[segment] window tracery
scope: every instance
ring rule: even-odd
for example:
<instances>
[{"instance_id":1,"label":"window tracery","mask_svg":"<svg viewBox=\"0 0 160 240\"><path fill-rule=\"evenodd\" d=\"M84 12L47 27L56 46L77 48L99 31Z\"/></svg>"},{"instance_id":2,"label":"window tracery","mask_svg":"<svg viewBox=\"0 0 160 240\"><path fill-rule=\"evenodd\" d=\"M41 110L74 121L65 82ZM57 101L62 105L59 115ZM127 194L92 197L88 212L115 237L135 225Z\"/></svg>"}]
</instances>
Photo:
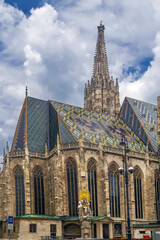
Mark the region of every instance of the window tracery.
<instances>
[{"instance_id":1,"label":"window tracery","mask_svg":"<svg viewBox=\"0 0 160 240\"><path fill-rule=\"evenodd\" d=\"M34 170L34 174L33 172L34 178L34 192L35 208L35 213L38 214L45 214L44 199L44 187L43 174L40 168L38 167L37 166Z\"/></svg>"},{"instance_id":2,"label":"window tracery","mask_svg":"<svg viewBox=\"0 0 160 240\"><path fill-rule=\"evenodd\" d=\"M96 163L94 159L91 159L89 162L87 167L88 171L88 189L91 195L91 201L90 206L93 213L93 216L98 216L98 210L97 193L97 178L96 167Z\"/></svg>"},{"instance_id":3,"label":"window tracery","mask_svg":"<svg viewBox=\"0 0 160 240\"><path fill-rule=\"evenodd\" d=\"M24 184L24 174L22 168L19 166L17 166L14 171L15 179L15 186L16 202L16 216L20 216L25 215L25 201Z\"/></svg>"},{"instance_id":4,"label":"window tracery","mask_svg":"<svg viewBox=\"0 0 160 240\"><path fill-rule=\"evenodd\" d=\"M78 197L77 180L77 170L76 163L73 159L69 159L67 162L66 166L67 168L67 179L68 191L68 195L69 211L69 216L76 216L78 215L77 211L78 203Z\"/></svg>"},{"instance_id":5,"label":"window tracery","mask_svg":"<svg viewBox=\"0 0 160 240\"><path fill-rule=\"evenodd\" d=\"M114 165L116 164L112 164L109 168L108 174L109 180L109 190L110 206L110 212L112 217L120 217L120 196L119 179L119 175L118 168Z\"/></svg>"},{"instance_id":6,"label":"window tracery","mask_svg":"<svg viewBox=\"0 0 160 240\"><path fill-rule=\"evenodd\" d=\"M135 203L135 217L138 218L143 218L143 212L142 197L142 179L140 170L137 168L135 168L134 173L134 187Z\"/></svg>"}]
</instances>

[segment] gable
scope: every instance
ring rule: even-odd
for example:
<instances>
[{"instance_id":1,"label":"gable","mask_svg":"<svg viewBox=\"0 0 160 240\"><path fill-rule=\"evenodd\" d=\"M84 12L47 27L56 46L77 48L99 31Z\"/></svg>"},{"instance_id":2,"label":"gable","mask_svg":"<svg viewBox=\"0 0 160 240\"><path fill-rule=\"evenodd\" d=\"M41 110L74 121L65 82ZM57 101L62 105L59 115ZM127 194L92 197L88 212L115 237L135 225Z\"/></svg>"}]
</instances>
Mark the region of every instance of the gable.
<instances>
[{"instance_id":1,"label":"gable","mask_svg":"<svg viewBox=\"0 0 160 240\"><path fill-rule=\"evenodd\" d=\"M157 110L156 105L151 104L147 103L137 100L129 98L126 97L123 103L120 113L120 117L137 135L149 148L151 151L156 152L158 151L157 138Z\"/></svg>"}]
</instances>

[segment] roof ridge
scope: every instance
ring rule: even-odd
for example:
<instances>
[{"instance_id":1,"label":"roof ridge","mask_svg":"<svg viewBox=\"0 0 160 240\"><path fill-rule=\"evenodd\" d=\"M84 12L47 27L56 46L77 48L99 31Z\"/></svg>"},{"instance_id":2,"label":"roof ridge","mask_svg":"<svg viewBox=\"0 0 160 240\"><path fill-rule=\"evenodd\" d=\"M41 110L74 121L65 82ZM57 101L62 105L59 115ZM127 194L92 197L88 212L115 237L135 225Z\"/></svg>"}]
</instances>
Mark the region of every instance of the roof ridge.
<instances>
[{"instance_id":1,"label":"roof ridge","mask_svg":"<svg viewBox=\"0 0 160 240\"><path fill-rule=\"evenodd\" d=\"M29 97L26 98L30 99L29 98L41 101L48 102L50 100L45 100L34 97L27 96Z\"/></svg>"},{"instance_id":2,"label":"roof ridge","mask_svg":"<svg viewBox=\"0 0 160 240\"><path fill-rule=\"evenodd\" d=\"M128 99L131 99L137 101L147 104L154 106L158 106L157 105L150 103L140 100L133 98L129 97L125 97Z\"/></svg>"}]
</instances>

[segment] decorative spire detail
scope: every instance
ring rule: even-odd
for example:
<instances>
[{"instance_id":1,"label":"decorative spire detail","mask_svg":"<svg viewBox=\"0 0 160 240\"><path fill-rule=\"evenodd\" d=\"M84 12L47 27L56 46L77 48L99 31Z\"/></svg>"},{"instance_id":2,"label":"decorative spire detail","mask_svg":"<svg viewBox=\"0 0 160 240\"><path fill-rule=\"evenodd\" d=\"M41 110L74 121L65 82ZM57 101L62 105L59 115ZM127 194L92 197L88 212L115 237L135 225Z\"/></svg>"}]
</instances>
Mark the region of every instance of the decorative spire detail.
<instances>
[{"instance_id":1,"label":"decorative spire detail","mask_svg":"<svg viewBox=\"0 0 160 240\"><path fill-rule=\"evenodd\" d=\"M98 34L94 59L93 70L91 81L90 83L89 80L87 85L85 85L84 98L84 107L89 110L92 110L98 113L103 113L113 115L117 115L117 112L118 114L120 109L119 96L119 86L118 81L117 79L115 84L112 76L110 79L108 65L108 61L106 51L104 32L105 28L101 20L99 26L97 26L98 30Z\"/></svg>"},{"instance_id":2,"label":"decorative spire detail","mask_svg":"<svg viewBox=\"0 0 160 240\"><path fill-rule=\"evenodd\" d=\"M25 91L26 99L28 96L28 90L27 85Z\"/></svg>"},{"instance_id":3,"label":"decorative spire detail","mask_svg":"<svg viewBox=\"0 0 160 240\"><path fill-rule=\"evenodd\" d=\"M94 76L99 75L104 75L102 74L109 75L108 65L108 61L107 58L105 42L104 33L105 28L101 20L100 25L101 26L97 26L98 30L98 34L96 47L96 51L94 59L93 74Z\"/></svg>"}]
</instances>

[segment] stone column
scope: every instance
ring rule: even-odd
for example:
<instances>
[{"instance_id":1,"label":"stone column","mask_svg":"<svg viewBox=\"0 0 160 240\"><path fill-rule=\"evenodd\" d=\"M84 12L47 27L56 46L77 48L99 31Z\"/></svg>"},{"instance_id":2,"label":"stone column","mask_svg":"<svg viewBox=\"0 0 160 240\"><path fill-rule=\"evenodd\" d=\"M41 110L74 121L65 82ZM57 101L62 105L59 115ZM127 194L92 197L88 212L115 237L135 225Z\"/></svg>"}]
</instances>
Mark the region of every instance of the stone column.
<instances>
[{"instance_id":1,"label":"stone column","mask_svg":"<svg viewBox=\"0 0 160 240\"><path fill-rule=\"evenodd\" d=\"M3 201L3 205L4 209L1 211L4 211L4 216L7 217L13 214L13 210L12 191L12 171L11 166L9 149L8 142L7 143L6 149L7 151L6 158L3 163L4 163L5 170L4 173L4 186L3 197L4 197Z\"/></svg>"},{"instance_id":2,"label":"stone column","mask_svg":"<svg viewBox=\"0 0 160 240\"><path fill-rule=\"evenodd\" d=\"M55 194L55 215L59 216L63 215L63 209L62 207L64 199L63 198L63 183L64 179L62 179L64 174L64 171L62 167L62 155L61 146L59 141L59 137L57 134L57 151L58 155L55 163L55 167L56 171L54 177Z\"/></svg>"},{"instance_id":3,"label":"stone column","mask_svg":"<svg viewBox=\"0 0 160 240\"><path fill-rule=\"evenodd\" d=\"M106 206L106 214L109 218L110 216L110 206L109 191L109 180L107 176L105 179L105 192Z\"/></svg>"},{"instance_id":4,"label":"stone column","mask_svg":"<svg viewBox=\"0 0 160 240\"><path fill-rule=\"evenodd\" d=\"M113 223L111 221L109 224L109 238L112 239L113 237Z\"/></svg>"},{"instance_id":5,"label":"stone column","mask_svg":"<svg viewBox=\"0 0 160 240\"><path fill-rule=\"evenodd\" d=\"M29 153L28 149L27 142L25 142L25 154L24 167L23 165L24 171L24 178L25 194L25 214L30 214L31 212L31 199L30 184L30 162Z\"/></svg>"},{"instance_id":6,"label":"stone column","mask_svg":"<svg viewBox=\"0 0 160 240\"><path fill-rule=\"evenodd\" d=\"M144 176L144 190L143 213L145 219L148 220L153 219L151 220L156 220L156 213L154 208L154 204L150 204L154 202L155 202L155 187L152 187L155 185L154 178L154 172L152 168L150 166L149 157L149 153L148 148L147 146L147 150L145 155L146 165Z\"/></svg>"},{"instance_id":7,"label":"stone column","mask_svg":"<svg viewBox=\"0 0 160 240\"><path fill-rule=\"evenodd\" d=\"M79 140L79 154L80 170L80 175L79 173L80 179L80 187L79 191L83 190L87 190L88 188L88 181L86 180L87 176L87 166L85 162L85 158L84 149L82 135L80 135Z\"/></svg>"},{"instance_id":8,"label":"stone column","mask_svg":"<svg viewBox=\"0 0 160 240\"><path fill-rule=\"evenodd\" d=\"M103 238L103 223L100 222L99 225L99 236L96 237L100 238Z\"/></svg>"}]
</instances>

